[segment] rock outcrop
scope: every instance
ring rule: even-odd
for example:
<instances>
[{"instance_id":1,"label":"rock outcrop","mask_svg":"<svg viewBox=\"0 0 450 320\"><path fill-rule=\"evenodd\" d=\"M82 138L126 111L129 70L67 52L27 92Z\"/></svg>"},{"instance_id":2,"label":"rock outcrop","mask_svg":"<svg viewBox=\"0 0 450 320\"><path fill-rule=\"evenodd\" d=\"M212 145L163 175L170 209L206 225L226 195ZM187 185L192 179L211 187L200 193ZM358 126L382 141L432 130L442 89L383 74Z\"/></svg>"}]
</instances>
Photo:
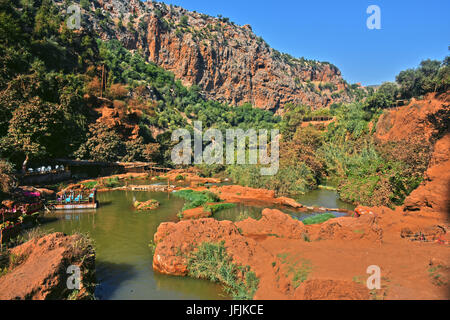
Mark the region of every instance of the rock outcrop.
<instances>
[{"instance_id":1,"label":"rock outcrop","mask_svg":"<svg viewBox=\"0 0 450 320\"><path fill-rule=\"evenodd\" d=\"M155 210L159 208L160 204L158 201L152 199L147 201L142 202L138 201L135 201L133 205L136 210L140 211L144 211Z\"/></svg>"},{"instance_id":2,"label":"rock outcrop","mask_svg":"<svg viewBox=\"0 0 450 320\"><path fill-rule=\"evenodd\" d=\"M349 97L347 92L348 86L335 66L328 63L295 58L272 49L264 40L254 34L250 26L239 26L224 18L217 18L195 12L191 12L179 7L150 1L144 2L137 0L99 0L91 3L89 10L83 10L83 27L92 28L105 40L118 39L128 50L139 50L149 60L170 71L187 86L198 85L206 97L235 105L249 103L258 108L282 112L283 106L288 103L311 105L314 109L327 106L334 102L347 101ZM94 10L99 10L103 15L94 14Z\"/></svg>"},{"instance_id":3,"label":"rock outcrop","mask_svg":"<svg viewBox=\"0 0 450 320\"><path fill-rule=\"evenodd\" d=\"M429 167L425 173L424 180L419 187L410 194L405 201L404 206L404 211L417 211L419 210L433 212L438 212L449 215L450 211L450 158L449 154L450 146L450 132L436 142Z\"/></svg>"},{"instance_id":4,"label":"rock outcrop","mask_svg":"<svg viewBox=\"0 0 450 320\"><path fill-rule=\"evenodd\" d=\"M450 112L450 96L447 92L438 96L434 94L428 94L421 100L413 100L406 106L385 112L378 121L374 138L381 145L396 143L399 159L410 161L412 159L404 159L406 155L414 157L416 166L425 164L423 181L418 188L411 193L405 200L403 208L405 212L414 212L429 213L433 212L448 217L450 210L450 158L449 154L450 146L449 120ZM403 153L401 148L413 148L416 146L420 146L414 154L410 149Z\"/></svg>"},{"instance_id":5,"label":"rock outcrop","mask_svg":"<svg viewBox=\"0 0 450 320\"><path fill-rule=\"evenodd\" d=\"M420 228L428 218L412 215L405 215L387 208L364 208L366 213L358 218L347 217L332 219L322 224L308 226L277 210L265 209L260 220L248 219L240 222L220 221L212 219L203 219L161 224L154 238L156 246L153 261L153 269L164 274L183 276L188 274L188 258L203 242L216 243L223 242L227 252L236 264L250 267L259 280L259 285L253 299L297 299L301 300L314 299L360 299L448 299L448 282L436 282L437 277L444 280L449 278L448 257L448 247L438 243L423 243L410 241L404 237L407 231L403 227ZM366 286L367 268L372 265L380 266L382 274L381 289L370 293ZM429 227L434 230L430 221L425 229Z\"/></svg>"},{"instance_id":6,"label":"rock outcrop","mask_svg":"<svg viewBox=\"0 0 450 320\"><path fill-rule=\"evenodd\" d=\"M206 219L183 221L176 223L162 223L154 237L155 249L153 261L153 269L164 274L183 276L188 275L188 257L202 242L219 243L223 241L228 253L238 265L249 266L260 280L258 290L255 295L256 299L315 298L310 292L310 287L321 286L339 287L345 292L354 292L354 298L368 297L367 292L363 287L354 284L325 279L329 282L323 283L324 279L318 279L300 291L294 283L296 280L290 276L292 269L297 263L290 264L283 255L280 255L280 251L271 249L272 242L297 243L294 247L307 243L305 239L309 241L324 240L365 240L376 241L381 239L382 233L377 229L375 216L357 219L348 217L331 220L334 224L325 223L317 226L304 226L302 222L294 219L278 210L265 209L260 220L249 219L234 223L230 221L218 221L214 219ZM327 299L339 298L338 289L334 294L332 289L329 295L322 293L322 298ZM358 229L365 230L365 233L356 234L352 231ZM346 299L352 299L350 294ZM332 225L333 232L329 230Z\"/></svg>"},{"instance_id":7,"label":"rock outcrop","mask_svg":"<svg viewBox=\"0 0 450 320\"><path fill-rule=\"evenodd\" d=\"M275 190L260 189L235 185L224 185L222 186L202 187L188 188L197 191L208 191L214 193L222 200L229 203L242 203L260 205L269 205L267 204L278 205L293 208L299 211L309 211L303 205L291 198L285 197L276 197Z\"/></svg>"},{"instance_id":8,"label":"rock outcrop","mask_svg":"<svg viewBox=\"0 0 450 320\"><path fill-rule=\"evenodd\" d=\"M66 236L61 233L54 233L41 237L37 237L12 249L8 255L10 261L6 274L0 277L0 300L23 299L39 300L52 299L84 299L93 297L95 274L95 253L89 241L81 235ZM66 270L72 265L79 266L81 274L80 290L75 291L67 289L67 282L69 275Z\"/></svg>"},{"instance_id":9,"label":"rock outcrop","mask_svg":"<svg viewBox=\"0 0 450 320\"><path fill-rule=\"evenodd\" d=\"M375 140L381 143L396 142L422 143L423 144L432 143L435 137L444 132L448 132L448 119L450 112L450 95L444 94L438 96L430 92L421 100L412 99L408 105L394 109L388 110L379 118L374 136Z\"/></svg>"}]
</instances>

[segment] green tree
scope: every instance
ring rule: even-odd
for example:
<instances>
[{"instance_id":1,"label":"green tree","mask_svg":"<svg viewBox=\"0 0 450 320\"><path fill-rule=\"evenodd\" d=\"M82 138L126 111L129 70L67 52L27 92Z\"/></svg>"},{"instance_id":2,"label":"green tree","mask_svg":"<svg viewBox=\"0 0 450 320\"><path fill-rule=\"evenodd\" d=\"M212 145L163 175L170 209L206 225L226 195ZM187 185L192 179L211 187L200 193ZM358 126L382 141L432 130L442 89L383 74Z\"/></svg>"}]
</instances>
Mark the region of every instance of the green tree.
<instances>
[{"instance_id":1,"label":"green tree","mask_svg":"<svg viewBox=\"0 0 450 320\"><path fill-rule=\"evenodd\" d=\"M188 17L186 15L182 15L180 19L180 25L184 27L187 27L188 25Z\"/></svg>"},{"instance_id":2,"label":"green tree","mask_svg":"<svg viewBox=\"0 0 450 320\"><path fill-rule=\"evenodd\" d=\"M397 97L399 93L399 88L397 84L392 82L385 82L378 88L377 92L380 93L384 94L386 97L392 100L396 100Z\"/></svg>"},{"instance_id":3,"label":"green tree","mask_svg":"<svg viewBox=\"0 0 450 320\"><path fill-rule=\"evenodd\" d=\"M94 123L89 126L89 131L87 135L87 141L83 144L80 147L75 153L78 158L83 159L114 162L122 159L126 152L126 147L121 137L116 133L114 129L110 128L104 123Z\"/></svg>"},{"instance_id":4,"label":"green tree","mask_svg":"<svg viewBox=\"0 0 450 320\"><path fill-rule=\"evenodd\" d=\"M38 10L35 17L35 23L33 33L36 38L51 38L52 35L58 34L59 25L61 21L61 17L58 15L57 10L53 4L51 0L43 0L41 5Z\"/></svg>"},{"instance_id":5,"label":"green tree","mask_svg":"<svg viewBox=\"0 0 450 320\"><path fill-rule=\"evenodd\" d=\"M17 185L17 181L14 176L14 169L12 164L6 160L0 159L0 191L4 193L10 193Z\"/></svg>"},{"instance_id":6,"label":"green tree","mask_svg":"<svg viewBox=\"0 0 450 320\"><path fill-rule=\"evenodd\" d=\"M22 105L13 112L9 125L8 133L6 139L7 142L14 153L19 153L25 157L25 165L29 158L57 157L66 154L67 150L66 139L70 133L66 131L66 125L64 113L60 105L43 102L40 98L35 98L29 102Z\"/></svg>"},{"instance_id":7,"label":"green tree","mask_svg":"<svg viewBox=\"0 0 450 320\"><path fill-rule=\"evenodd\" d=\"M367 98L363 106L363 110L364 110L372 114L376 113L379 110L388 108L392 107L393 103L394 102L392 98L387 96L385 93L380 92L376 92L376 93Z\"/></svg>"},{"instance_id":8,"label":"green tree","mask_svg":"<svg viewBox=\"0 0 450 320\"><path fill-rule=\"evenodd\" d=\"M90 4L89 0L81 0L80 3L81 7L85 10L89 10L90 8Z\"/></svg>"}]
</instances>

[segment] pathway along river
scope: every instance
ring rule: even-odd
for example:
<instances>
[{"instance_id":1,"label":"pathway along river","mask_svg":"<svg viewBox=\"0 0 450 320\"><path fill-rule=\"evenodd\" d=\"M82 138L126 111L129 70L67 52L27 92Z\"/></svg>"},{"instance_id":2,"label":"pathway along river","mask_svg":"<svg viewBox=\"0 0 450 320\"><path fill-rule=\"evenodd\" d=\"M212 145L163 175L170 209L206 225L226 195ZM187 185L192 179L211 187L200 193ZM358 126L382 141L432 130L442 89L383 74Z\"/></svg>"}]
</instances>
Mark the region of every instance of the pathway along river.
<instances>
[{"instance_id":1,"label":"pathway along river","mask_svg":"<svg viewBox=\"0 0 450 320\"><path fill-rule=\"evenodd\" d=\"M98 286L95 294L98 299L134 299L138 300L153 299L229 299L223 293L220 285L187 277L177 277L162 275L154 272L152 268L152 256L148 246L161 222L178 222L177 214L184 205L184 200L164 193L112 191L98 194L100 208L94 211L72 211L47 214L40 228L70 234L77 232L88 233L95 242L96 252L96 271ZM344 208L353 209L349 205L338 200L335 192L327 190L316 190L298 198L299 202L308 205L314 205L332 208ZM245 211L255 218L260 218L263 207L239 205L234 208L216 213L215 218L221 220L236 220L241 211ZM142 201L155 198L161 205L158 210L145 213L133 210L132 204L134 200ZM301 214L283 210L294 217L301 219L310 215Z\"/></svg>"}]
</instances>

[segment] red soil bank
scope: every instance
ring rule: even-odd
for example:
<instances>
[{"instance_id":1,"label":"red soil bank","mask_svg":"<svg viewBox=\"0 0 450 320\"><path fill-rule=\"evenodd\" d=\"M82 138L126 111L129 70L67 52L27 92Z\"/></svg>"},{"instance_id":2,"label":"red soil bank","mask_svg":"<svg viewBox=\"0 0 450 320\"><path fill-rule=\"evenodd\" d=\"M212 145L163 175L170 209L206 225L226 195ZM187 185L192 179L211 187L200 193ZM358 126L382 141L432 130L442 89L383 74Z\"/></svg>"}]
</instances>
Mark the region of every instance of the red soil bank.
<instances>
[{"instance_id":1,"label":"red soil bank","mask_svg":"<svg viewBox=\"0 0 450 320\"><path fill-rule=\"evenodd\" d=\"M275 197L275 191L264 189L258 189L236 185L227 185L225 186L213 186L209 188L203 187L187 188L196 191L209 191L217 195L222 200L229 203L242 203L258 205L266 205L270 204L281 205L297 209L300 211L308 211L304 206L293 199L285 197Z\"/></svg>"},{"instance_id":2,"label":"red soil bank","mask_svg":"<svg viewBox=\"0 0 450 320\"><path fill-rule=\"evenodd\" d=\"M305 226L300 222L277 210L265 209L261 220L257 221L250 219L236 223L211 219L204 219L161 224L154 238L157 245L153 262L154 269L162 273L183 276L187 274L187 268L185 256L203 242L218 242L225 241L225 247L236 263L250 266L260 280L259 286L254 299L370 299L369 291L364 285L367 278L367 266L376 265L381 267L383 279L383 290L376 293L379 297L390 299L448 299L448 286L438 286L433 284L429 271L430 267L438 261L442 265L441 276L448 279L448 269L446 265L449 255L449 247L435 243L412 242L401 236L401 226L393 226L405 221L389 219L396 212L383 212L384 217L374 212L358 218L345 217L330 220L320 225ZM292 266L301 265L302 261L308 261L312 269L306 281L296 288L293 281ZM385 238L384 225L390 234Z\"/></svg>"},{"instance_id":3,"label":"red soil bank","mask_svg":"<svg viewBox=\"0 0 450 320\"><path fill-rule=\"evenodd\" d=\"M90 246L85 247L81 245L82 239L80 235L65 236L61 233L55 233L42 237L33 239L11 250L10 254L16 258L18 265L14 267L4 275L0 277L0 300L19 299L31 299L35 300L52 299L60 299L67 298L71 291L68 291L66 283L68 277L67 268L71 265L75 265L80 266L82 280L81 282L82 286L77 296L79 300L90 296L89 289L82 284L93 281L93 272L95 269L95 258L93 250Z\"/></svg>"}]
</instances>

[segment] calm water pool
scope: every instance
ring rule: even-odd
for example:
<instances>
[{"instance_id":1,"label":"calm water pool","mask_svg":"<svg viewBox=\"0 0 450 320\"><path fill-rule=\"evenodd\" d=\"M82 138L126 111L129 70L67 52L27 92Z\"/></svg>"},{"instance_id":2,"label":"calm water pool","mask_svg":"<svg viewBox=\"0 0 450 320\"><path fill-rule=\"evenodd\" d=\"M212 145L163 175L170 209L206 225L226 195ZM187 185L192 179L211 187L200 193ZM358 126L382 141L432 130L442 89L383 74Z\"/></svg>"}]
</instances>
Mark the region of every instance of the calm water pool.
<instances>
[{"instance_id":1,"label":"calm water pool","mask_svg":"<svg viewBox=\"0 0 450 320\"><path fill-rule=\"evenodd\" d=\"M46 215L46 222L41 225L42 229L57 231L69 234L76 232L88 233L95 242L96 252L96 268L97 280L99 284L96 290L96 297L100 299L135 299L139 300L154 299L190 299L194 300L209 299L228 299L222 292L221 286L210 282L186 277L176 277L161 275L154 272L152 268L152 257L148 245L152 240L159 224L163 222L178 221L177 214L184 205L184 200L165 193L119 191L113 191L98 194L100 208L94 211L70 211L62 213L54 213ZM335 192L326 190L317 190L297 200L306 205L312 205L347 208L347 204L338 201ZM247 206L239 203L236 207L216 213L214 217L219 220L230 220L235 221L241 212L245 211L252 217L258 219L264 207ZM132 206L134 200L142 201L156 198L161 205L158 210L146 213L135 211ZM312 214L302 214L287 210L282 211L301 219Z\"/></svg>"}]
</instances>

